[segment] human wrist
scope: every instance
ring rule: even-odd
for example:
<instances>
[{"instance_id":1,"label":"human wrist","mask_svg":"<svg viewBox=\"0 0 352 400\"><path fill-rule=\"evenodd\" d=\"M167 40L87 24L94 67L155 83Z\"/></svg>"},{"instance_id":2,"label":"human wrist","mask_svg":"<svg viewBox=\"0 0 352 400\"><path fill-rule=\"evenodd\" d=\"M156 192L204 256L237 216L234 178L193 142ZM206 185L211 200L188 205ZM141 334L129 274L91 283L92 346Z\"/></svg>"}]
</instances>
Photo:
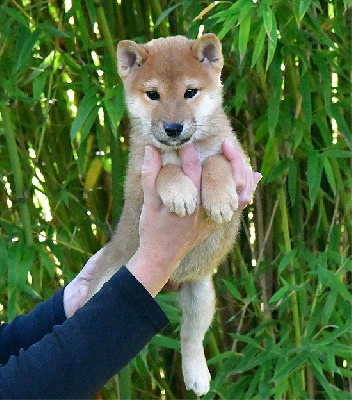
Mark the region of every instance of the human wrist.
<instances>
[{"instance_id":1,"label":"human wrist","mask_svg":"<svg viewBox=\"0 0 352 400\"><path fill-rule=\"evenodd\" d=\"M87 287L81 283L79 277L77 277L73 280L65 287L63 295L63 302L65 314L68 319L75 314L74 313L86 303L87 297Z\"/></svg>"},{"instance_id":2,"label":"human wrist","mask_svg":"<svg viewBox=\"0 0 352 400\"><path fill-rule=\"evenodd\" d=\"M177 257L175 258L154 252L146 252L140 247L135 254L126 265L126 267L145 288L149 292L152 297L155 297L161 290L168 281L173 272L177 267L180 261Z\"/></svg>"}]
</instances>

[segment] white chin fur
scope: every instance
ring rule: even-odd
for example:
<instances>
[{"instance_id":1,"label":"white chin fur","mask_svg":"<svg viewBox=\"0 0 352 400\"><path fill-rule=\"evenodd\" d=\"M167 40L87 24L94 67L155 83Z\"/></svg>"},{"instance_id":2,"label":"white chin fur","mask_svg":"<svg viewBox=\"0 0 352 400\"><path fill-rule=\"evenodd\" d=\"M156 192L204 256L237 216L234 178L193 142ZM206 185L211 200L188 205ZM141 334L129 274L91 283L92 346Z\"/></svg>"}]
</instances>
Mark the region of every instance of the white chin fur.
<instances>
[{"instance_id":1,"label":"white chin fur","mask_svg":"<svg viewBox=\"0 0 352 400\"><path fill-rule=\"evenodd\" d=\"M164 166L170 164L181 166L181 162L175 150L168 151L162 152L162 165Z\"/></svg>"}]
</instances>

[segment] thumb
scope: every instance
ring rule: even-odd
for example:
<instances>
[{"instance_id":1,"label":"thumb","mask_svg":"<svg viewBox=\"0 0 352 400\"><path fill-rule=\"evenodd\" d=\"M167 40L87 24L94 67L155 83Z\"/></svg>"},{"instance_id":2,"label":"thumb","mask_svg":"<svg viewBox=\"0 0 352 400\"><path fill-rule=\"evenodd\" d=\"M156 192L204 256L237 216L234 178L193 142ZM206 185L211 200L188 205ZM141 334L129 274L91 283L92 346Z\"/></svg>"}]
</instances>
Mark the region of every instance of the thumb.
<instances>
[{"instance_id":1,"label":"thumb","mask_svg":"<svg viewBox=\"0 0 352 400\"><path fill-rule=\"evenodd\" d=\"M142 184L143 189L144 193L144 203L151 203L156 201L159 205L160 200L158 195L156 191L156 180L159 172L161 168L161 157L158 151L154 147L150 146L146 146L145 149L144 159L141 172Z\"/></svg>"}]
</instances>

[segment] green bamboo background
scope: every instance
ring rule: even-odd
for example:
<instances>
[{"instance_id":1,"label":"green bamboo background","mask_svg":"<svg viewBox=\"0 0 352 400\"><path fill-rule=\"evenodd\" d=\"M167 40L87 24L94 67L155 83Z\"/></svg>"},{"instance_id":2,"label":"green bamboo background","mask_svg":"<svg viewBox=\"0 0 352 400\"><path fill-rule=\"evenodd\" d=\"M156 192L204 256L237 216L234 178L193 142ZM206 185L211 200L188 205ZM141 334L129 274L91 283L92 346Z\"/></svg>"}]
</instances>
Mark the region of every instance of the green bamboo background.
<instances>
[{"instance_id":1,"label":"green bamboo background","mask_svg":"<svg viewBox=\"0 0 352 400\"><path fill-rule=\"evenodd\" d=\"M351 324L352 152L351 123L351 0L246 0L215 2L208 1L126 0L116 1L2 0L0 7L0 308L2 320L11 320L16 314L27 312L76 275L89 256L105 243L118 219L122 206L123 181L128 151L128 122L123 103L123 90L116 72L115 48L118 41L127 38L142 42L161 36L183 34L193 39L202 31L216 33L222 41L225 59L223 78L226 109L255 169L261 171L264 177L257 191L255 201L244 213L242 231L238 242L215 278L218 301L216 318L204 342L213 378L211 390L205 399L348 399L352 389ZM115 399L196 398L184 389L180 368L179 338L180 316L175 293L162 293L158 299L173 325L154 339L135 360L97 394L98 398Z\"/></svg>"}]
</instances>

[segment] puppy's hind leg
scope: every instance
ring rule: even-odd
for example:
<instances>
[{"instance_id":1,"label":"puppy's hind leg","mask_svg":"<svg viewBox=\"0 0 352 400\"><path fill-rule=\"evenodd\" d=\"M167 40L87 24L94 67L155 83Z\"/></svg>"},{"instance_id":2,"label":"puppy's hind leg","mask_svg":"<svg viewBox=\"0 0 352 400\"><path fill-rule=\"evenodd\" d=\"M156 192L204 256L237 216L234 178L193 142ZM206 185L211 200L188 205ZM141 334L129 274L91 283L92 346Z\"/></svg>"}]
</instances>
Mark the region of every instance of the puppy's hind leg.
<instances>
[{"instance_id":1,"label":"puppy's hind leg","mask_svg":"<svg viewBox=\"0 0 352 400\"><path fill-rule=\"evenodd\" d=\"M204 395L209 391L210 383L210 374L206 362L203 346L203 340L206 332L212 322L215 310L215 294L211 275L196 281L183 283L179 293L179 299L182 311L181 342L182 366L184 381L188 390L192 390L198 395Z\"/></svg>"}]
</instances>

